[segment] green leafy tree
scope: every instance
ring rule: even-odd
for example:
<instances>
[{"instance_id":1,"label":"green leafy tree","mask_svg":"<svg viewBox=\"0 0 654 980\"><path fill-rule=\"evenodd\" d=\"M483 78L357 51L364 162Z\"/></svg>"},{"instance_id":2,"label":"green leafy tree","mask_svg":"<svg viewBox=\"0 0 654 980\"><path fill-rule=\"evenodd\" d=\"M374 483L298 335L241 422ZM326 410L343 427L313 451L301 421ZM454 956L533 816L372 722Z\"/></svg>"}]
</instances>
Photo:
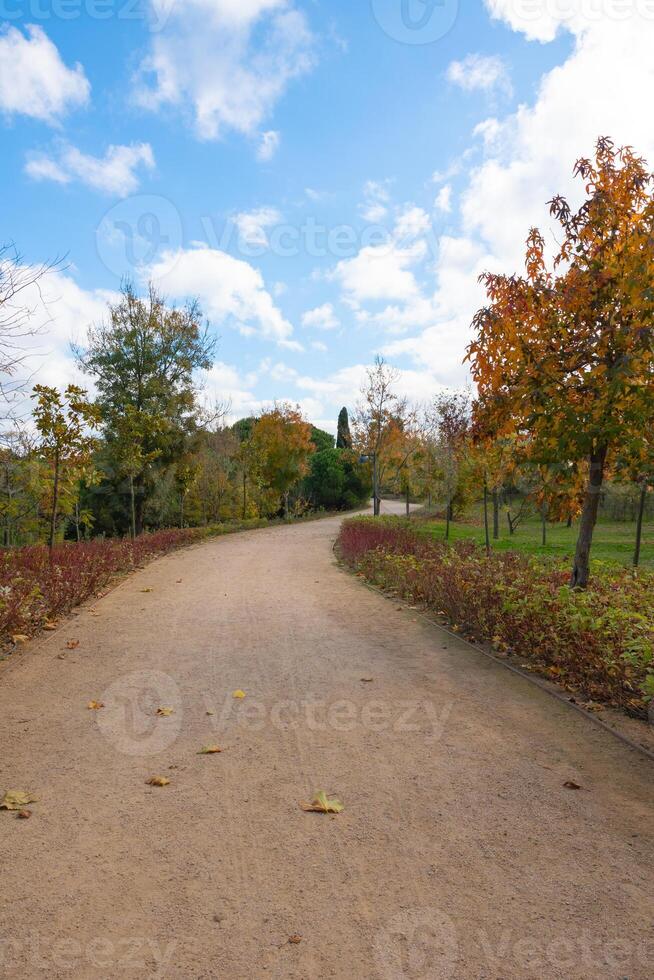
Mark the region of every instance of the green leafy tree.
<instances>
[{"instance_id":1,"label":"green leafy tree","mask_svg":"<svg viewBox=\"0 0 654 980\"><path fill-rule=\"evenodd\" d=\"M197 301L190 302L181 308L168 306L152 285L145 299L139 297L132 286L127 283L118 302L109 308L109 319L89 331L86 347L77 351L81 366L95 380L108 446L121 451L121 419L129 416L130 441L128 471L133 473L134 509L133 530L137 535L143 531L145 506L157 480L186 451L189 437L197 428L198 418L194 372L211 367L214 342L209 336ZM116 468L120 470L125 461L121 460Z\"/></svg>"},{"instance_id":2,"label":"green leafy tree","mask_svg":"<svg viewBox=\"0 0 654 980\"><path fill-rule=\"evenodd\" d=\"M99 408L88 401L85 390L70 384L62 395L56 388L36 385L32 397L37 401L33 413L35 425L40 437L38 451L51 467L52 479L48 543L50 550L54 547L62 499L70 498L91 461L95 441L88 431L98 427L100 420Z\"/></svg>"}]
</instances>

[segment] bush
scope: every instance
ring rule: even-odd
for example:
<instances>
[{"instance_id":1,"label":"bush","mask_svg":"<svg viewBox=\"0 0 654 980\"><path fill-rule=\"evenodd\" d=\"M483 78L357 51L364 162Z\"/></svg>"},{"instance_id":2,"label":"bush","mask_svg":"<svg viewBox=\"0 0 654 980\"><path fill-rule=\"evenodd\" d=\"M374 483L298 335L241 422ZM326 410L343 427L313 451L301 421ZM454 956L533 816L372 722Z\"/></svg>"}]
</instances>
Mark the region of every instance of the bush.
<instances>
[{"instance_id":1,"label":"bush","mask_svg":"<svg viewBox=\"0 0 654 980\"><path fill-rule=\"evenodd\" d=\"M489 555L470 541L450 546L421 536L404 520L359 518L344 522L339 541L342 557L380 587L426 605L463 632L492 643L497 651L513 651L571 690L643 716L647 702L654 694L654 575L645 573L635 580L629 572L601 564L595 569L593 585L586 592L572 591L567 586L569 571L555 561L532 558L512 552L496 552Z\"/></svg>"}]
</instances>

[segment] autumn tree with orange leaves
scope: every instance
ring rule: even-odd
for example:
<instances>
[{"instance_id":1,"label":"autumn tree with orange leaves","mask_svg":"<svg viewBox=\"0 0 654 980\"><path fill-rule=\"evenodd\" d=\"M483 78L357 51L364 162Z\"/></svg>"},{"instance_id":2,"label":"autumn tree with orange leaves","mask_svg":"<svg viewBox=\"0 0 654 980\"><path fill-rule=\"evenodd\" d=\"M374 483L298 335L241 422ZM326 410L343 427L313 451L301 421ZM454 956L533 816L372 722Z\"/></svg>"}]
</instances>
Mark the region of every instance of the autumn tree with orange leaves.
<instances>
[{"instance_id":1,"label":"autumn tree with orange leaves","mask_svg":"<svg viewBox=\"0 0 654 980\"><path fill-rule=\"evenodd\" d=\"M582 158L575 163L574 174L584 182L586 199L575 212L561 195L550 201L550 212L561 228L561 243L551 270L546 263L544 239L536 228L529 232L525 276L482 275L489 302L474 316L475 337L467 353L478 392L474 421L479 436L524 435L533 463L557 465L581 472L585 480L580 525L570 586L584 588L588 584L590 552L604 478L617 456L638 461L647 450L642 432L654 418L654 218L653 177L644 161L629 147L616 148L609 138L599 139L594 160Z\"/></svg>"}]
</instances>

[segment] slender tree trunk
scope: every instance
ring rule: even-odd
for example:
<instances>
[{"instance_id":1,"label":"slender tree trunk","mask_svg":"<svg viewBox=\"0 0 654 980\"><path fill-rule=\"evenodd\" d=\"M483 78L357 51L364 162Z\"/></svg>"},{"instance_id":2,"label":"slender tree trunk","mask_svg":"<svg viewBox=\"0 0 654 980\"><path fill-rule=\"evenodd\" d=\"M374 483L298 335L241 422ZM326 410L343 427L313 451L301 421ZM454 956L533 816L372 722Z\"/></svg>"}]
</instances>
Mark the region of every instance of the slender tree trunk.
<instances>
[{"instance_id":1,"label":"slender tree trunk","mask_svg":"<svg viewBox=\"0 0 654 980\"><path fill-rule=\"evenodd\" d=\"M510 510L507 510L507 521L510 535L512 536L514 532L514 528L513 521L512 519Z\"/></svg>"},{"instance_id":2,"label":"slender tree trunk","mask_svg":"<svg viewBox=\"0 0 654 980\"><path fill-rule=\"evenodd\" d=\"M429 491L428 494L428 510L432 509L431 508L432 502L432 498L431 491Z\"/></svg>"},{"instance_id":3,"label":"slender tree trunk","mask_svg":"<svg viewBox=\"0 0 654 980\"><path fill-rule=\"evenodd\" d=\"M57 520L59 490L60 468L60 462L59 453L56 451L54 461L54 476L52 505L50 522L49 549L51 553L55 544Z\"/></svg>"},{"instance_id":4,"label":"slender tree trunk","mask_svg":"<svg viewBox=\"0 0 654 980\"><path fill-rule=\"evenodd\" d=\"M569 585L573 588L585 589L588 583L590 554L594 529L596 525L604 474L604 470L607 453L607 447L602 447L596 452L591 455L589 461L590 467L589 480L582 511L573 568Z\"/></svg>"},{"instance_id":5,"label":"slender tree trunk","mask_svg":"<svg viewBox=\"0 0 654 980\"><path fill-rule=\"evenodd\" d=\"M647 482L643 480L641 487L637 520L636 540L633 563L635 569L639 566L640 558L644 512L645 508L647 492Z\"/></svg>"},{"instance_id":6,"label":"slender tree trunk","mask_svg":"<svg viewBox=\"0 0 654 980\"><path fill-rule=\"evenodd\" d=\"M493 538L498 541L499 538L499 494L497 489L493 489Z\"/></svg>"},{"instance_id":7,"label":"slender tree trunk","mask_svg":"<svg viewBox=\"0 0 654 980\"><path fill-rule=\"evenodd\" d=\"M80 518L79 503L80 502L76 501L75 506L75 512L76 534L76 539L79 544L81 537Z\"/></svg>"},{"instance_id":8,"label":"slender tree trunk","mask_svg":"<svg viewBox=\"0 0 654 980\"><path fill-rule=\"evenodd\" d=\"M410 490L407 486L406 491L406 517L410 516Z\"/></svg>"},{"instance_id":9,"label":"slender tree trunk","mask_svg":"<svg viewBox=\"0 0 654 980\"><path fill-rule=\"evenodd\" d=\"M490 555L490 531L489 524L488 501L488 491L486 483L484 483L483 503L484 509L485 546L487 555Z\"/></svg>"},{"instance_id":10,"label":"slender tree trunk","mask_svg":"<svg viewBox=\"0 0 654 980\"><path fill-rule=\"evenodd\" d=\"M572 515L569 515L567 519L567 528L572 528L573 522L573 520Z\"/></svg>"},{"instance_id":11,"label":"slender tree trunk","mask_svg":"<svg viewBox=\"0 0 654 980\"><path fill-rule=\"evenodd\" d=\"M139 474L134 482L135 491L135 536L142 535L144 528L144 510L145 506L144 493L144 483L142 475Z\"/></svg>"},{"instance_id":12,"label":"slender tree trunk","mask_svg":"<svg viewBox=\"0 0 654 980\"><path fill-rule=\"evenodd\" d=\"M446 522L445 539L449 542L450 533L451 513L450 490L449 486L448 486L446 506Z\"/></svg>"},{"instance_id":13,"label":"slender tree trunk","mask_svg":"<svg viewBox=\"0 0 654 980\"><path fill-rule=\"evenodd\" d=\"M131 516L131 533L132 539L136 539L136 516L135 501L134 480L133 475L130 474L130 494Z\"/></svg>"},{"instance_id":14,"label":"slender tree trunk","mask_svg":"<svg viewBox=\"0 0 654 980\"><path fill-rule=\"evenodd\" d=\"M380 506L378 486L378 465L377 454L376 451L373 455L373 516L380 516Z\"/></svg>"}]
</instances>

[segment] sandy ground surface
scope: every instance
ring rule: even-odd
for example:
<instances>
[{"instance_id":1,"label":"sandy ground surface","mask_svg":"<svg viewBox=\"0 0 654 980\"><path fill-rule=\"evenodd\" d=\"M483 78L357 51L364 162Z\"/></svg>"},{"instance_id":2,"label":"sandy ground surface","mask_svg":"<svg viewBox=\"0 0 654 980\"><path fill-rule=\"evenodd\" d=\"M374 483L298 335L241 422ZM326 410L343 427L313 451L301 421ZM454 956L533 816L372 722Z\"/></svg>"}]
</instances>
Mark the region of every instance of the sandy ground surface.
<instances>
[{"instance_id":1,"label":"sandy ground surface","mask_svg":"<svg viewBox=\"0 0 654 980\"><path fill-rule=\"evenodd\" d=\"M39 797L29 821L0 812L0 977L349 978L645 978L654 975L653 764L567 707L383 597L337 567L331 550L338 519L220 538L155 562L4 664L0 672L0 789L24 789ZM298 804L320 788L339 796L346 809L336 817L302 812ZM153 774L171 779L163 789L145 785ZM203 745L216 742L222 754L197 755ZM90 699L105 701L100 712L86 709ZM156 718L157 707L173 707L174 714ZM244 701L231 698L238 687L248 694ZM79 640L78 648L64 652L68 640Z\"/></svg>"}]
</instances>

